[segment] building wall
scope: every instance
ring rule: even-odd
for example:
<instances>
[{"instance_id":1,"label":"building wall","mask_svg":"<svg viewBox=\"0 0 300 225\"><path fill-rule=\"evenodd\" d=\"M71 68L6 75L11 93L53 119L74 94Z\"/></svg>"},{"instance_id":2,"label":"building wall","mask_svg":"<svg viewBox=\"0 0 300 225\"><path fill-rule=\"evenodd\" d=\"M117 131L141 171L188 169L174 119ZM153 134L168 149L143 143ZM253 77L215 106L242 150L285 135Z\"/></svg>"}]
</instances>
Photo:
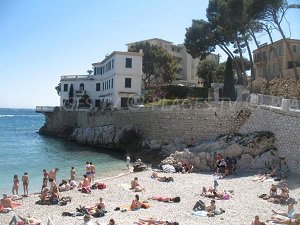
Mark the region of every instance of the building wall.
<instances>
[{"instance_id":1,"label":"building wall","mask_svg":"<svg viewBox=\"0 0 300 225\"><path fill-rule=\"evenodd\" d=\"M95 68L94 73L96 75L82 76L62 76L61 83L62 90L61 95L60 105L63 106L63 101L69 99L69 95L70 85L73 84L74 92L74 98L81 98L79 94L75 94L80 90L79 84L83 83L85 92L92 100L92 105L95 106L96 100L106 101L110 102L115 106L121 106L120 98L125 96L119 93L124 92L136 93L139 96L141 92L142 66L142 53L130 53L114 52L109 56L102 61L102 62L93 64L94 68ZM125 88L125 78L131 78L131 88ZM126 68L126 58L132 59L132 68ZM100 68L106 68L109 63L111 68L107 70L103 70L100 75ZM100 83L100 90L96 91L96 83ZM68 84L68 90L64 92L64 84Z\"/></svg>"},{"instance_id":2,"label":"building wall","mask_svg":"<svg viewBox=\"0 0 300 225\"><path fill-rule=\"evenodd\" d=\"M287 112L279 110L267 108L262 106L255 109L246 123L242 127L240 130L241 133L247 133L257 131L270 131L274 133L276 138L275 145L277 148L280 156L285 158L291 170L291 171L299 173L300 171L300 122L300 118L299 113L291 112Z\"/></svg>"},{"instance_id":3,"label":"building wall","mask_svg":"<svg viewBox=\"0 0 300 225\"><path fill-rule=\"evenodd\" d=\"M194 84L198 84L198 78L196 74L197 72L197 67L200 60L198 58L194 59L193 59L191 55L187 53L185 46L182 44L175 45L171 42L156 38L152 39L144 40L128 44L127 43L128 49L133 45L136 43L143 42L147 42L151 45L154 45L162 48L168 52L169 54L173 56L175 60L179 63L178 68L183 71L180 72L176 75L177 79L185 80L189 82L193 82ZM206 59L213 60L218 64L219 64L219 56L214 54L210 54Z\"/></svg>"},{"instance_id":4,"label":"building wall","mask_svg":"<svg viewBox=\"0 0 300 225\"><path fill-rule=\"evenodd\" d=\"M291 61L291 57L289 55L288 50L286 46L283 41L284 40L280 40L271 45L266 45L259 48L253 51L254 65L257 77L261 77L270 80L281 76L280 70L282 70L282 74L284 78L293 78L293 70L289 68L288 62ZM300 40L288 39L291 48L296 61L299 62L299 68L300 66ZM278 62L275 51L277 52L279 63Z\"/></svg>"}]
</instances>

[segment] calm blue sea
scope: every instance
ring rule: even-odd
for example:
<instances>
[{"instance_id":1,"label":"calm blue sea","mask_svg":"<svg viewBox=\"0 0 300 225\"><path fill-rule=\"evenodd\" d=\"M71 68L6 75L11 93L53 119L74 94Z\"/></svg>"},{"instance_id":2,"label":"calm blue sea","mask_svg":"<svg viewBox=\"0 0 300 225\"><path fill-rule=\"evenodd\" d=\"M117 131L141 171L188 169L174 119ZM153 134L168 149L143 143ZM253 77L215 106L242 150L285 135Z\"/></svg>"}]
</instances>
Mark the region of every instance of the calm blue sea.
<instances>
[{"instance_id":1,"label":"calm blue sea","mask_svg":"<svg viewBox=\"0 0 300 225\"><path fill-rule=\"evenodd\" d=\"M24 172L28 172L30 181L29 188L29 192L31 193L40 191L42 183L42 169L48 170L57 167L61 170L57 173L58 182L62 179L69 179L71 166L75 166L77 173L77 180L83 177L86 161L92 161L96 166L96 177L100 178L113 176L127 171L123 154L102 149L89 147L80 145L61 139L43 136L37 133L39 129L44 123L44 116L31 109L6 109L0 108L0 194L6 193L10 194L12 186L13 176L17 174L20 180ZM20 181L20 187L19 194L23 194L23 189Z\"/></svg>"}]
</instances>

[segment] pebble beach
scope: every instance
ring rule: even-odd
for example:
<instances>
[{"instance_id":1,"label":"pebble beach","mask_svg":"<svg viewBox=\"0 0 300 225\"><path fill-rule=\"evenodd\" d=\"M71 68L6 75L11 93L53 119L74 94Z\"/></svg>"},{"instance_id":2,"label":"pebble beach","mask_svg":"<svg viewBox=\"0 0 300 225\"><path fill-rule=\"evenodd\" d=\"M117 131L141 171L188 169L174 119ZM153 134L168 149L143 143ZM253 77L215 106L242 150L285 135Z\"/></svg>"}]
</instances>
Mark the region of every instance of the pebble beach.
<instances>
[{"instance_id":1,"label":"pebble beach","mask_svg":"<svg viewBox=\"0 0 300 225\"><path fill-rule=\"evenodd\" d=\"M142 172L124 174L120 176L103 180L101 182L105 183L107 187L102 190L92 190L92 194L83 194L76 189L66 192L61 192L61 196L72 196L72 202L64 206L52 205L38 205L34 203L40 198L35 194L17 201L22 204L13 211L6 214L0 214L0 225L7 225L14 214L25 216L29 214L38 218L45 224L51 219L53 225L79 225L83 223L82 217L66 217L62 216L62 212L75 212L77 207L82 206L92 206L99 201L100 196L104 199L107 211L106 216L92 219L102 224L107 224L110 218L114 218L118 225L131 225L139 219L158 218L162 220L177 221L181 225L215 225L219 224L238 225L250 225L253 220L255 215L259 215L262 222L272 217L272 209L277 210L285 211L288 206L277 205L258 198L258 196L264 193L268 194L272 183L278 184L279 188L284 181L288 184L290 191L290 196L299 201L300 195L300 181L296 175L291 175L287 180L278 182L270 181L253 181L253 174L246 174L232 175L220 180L218 190L233 190L235 195L229 200L216 200L216 206L225 209L225 213L214 217L199 217L192 215L192 209L197 200L200 199L209 205L210 199L201 196L202 186L213 186L213 178L212 174L193 173L189 174L170 174L158 173L162 176L172 176L175 182L161 182L151 178L152 170ZM167 203L149 200L150 208L123 212L114 210L116 207L125 208L130 205L136 194L139 194L141 200L146 200L150 197L156 196L173 197L177 196L181 197L180 203ZM145 189L145 191L137 193L129 189L130 181L135 177L139 177L139 182ZM298 210L298 204L294 207Z\"/></svg>"}]
</instances>

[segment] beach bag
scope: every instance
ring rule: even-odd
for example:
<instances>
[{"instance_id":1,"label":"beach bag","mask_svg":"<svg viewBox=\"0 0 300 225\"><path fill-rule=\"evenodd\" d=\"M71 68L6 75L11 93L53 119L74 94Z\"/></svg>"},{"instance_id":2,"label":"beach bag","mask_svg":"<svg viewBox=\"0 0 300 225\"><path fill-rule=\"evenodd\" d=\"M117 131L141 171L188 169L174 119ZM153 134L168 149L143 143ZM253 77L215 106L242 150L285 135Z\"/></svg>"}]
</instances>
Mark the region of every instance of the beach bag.
<instances>
[{"instance_id":1,"label":"beach bag","mask_svg":"<svg viewBox=\"0 0 300 225\"><path fill-rule=\"evenodd\" d=\"M194 207L195 208L200 208L201 210L205 210L205 204L202 200L198 200L200 201L197 201Z\"/></svg>"},{"instance_id":2,"label":"beach bag","mask_svg":"<svg viewBox=\"0 0 300 225\"><path fill-rule=\"evenodd\" d=\"M99 183L101 184L98 184L97 188L100 189L101 189L101 190L106 188L106 185L103 183Z\"/></svg>"}]
</instances>

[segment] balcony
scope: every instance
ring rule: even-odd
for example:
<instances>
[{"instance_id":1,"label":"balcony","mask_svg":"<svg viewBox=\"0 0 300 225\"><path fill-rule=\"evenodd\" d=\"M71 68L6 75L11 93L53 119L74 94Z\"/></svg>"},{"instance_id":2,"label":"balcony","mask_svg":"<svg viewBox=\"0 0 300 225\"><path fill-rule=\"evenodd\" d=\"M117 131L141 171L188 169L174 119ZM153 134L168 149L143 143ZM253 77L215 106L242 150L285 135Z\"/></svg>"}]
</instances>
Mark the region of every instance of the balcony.
<instances>
[{"instance_id":1,"label":"balcony","mask_svg":"<svg viewBox=\"0 0 300 225\"><path fill-rule=\"evenodd\" d=\"M95 75L63 75L65 76L61 76L61 81L65 81L76 80L93 80L95 77Z\"/></svg>"},{"instance_id":2,"label":"balcony","mask_svg":"<svg viewBox=\"0 0 300 225\"><path fill-rule=\"evenodd\" d=\"M84 90L75 90L75 95L78 96L82 96L86 94L86 91Z\"/></svg>"}]
</instances>

